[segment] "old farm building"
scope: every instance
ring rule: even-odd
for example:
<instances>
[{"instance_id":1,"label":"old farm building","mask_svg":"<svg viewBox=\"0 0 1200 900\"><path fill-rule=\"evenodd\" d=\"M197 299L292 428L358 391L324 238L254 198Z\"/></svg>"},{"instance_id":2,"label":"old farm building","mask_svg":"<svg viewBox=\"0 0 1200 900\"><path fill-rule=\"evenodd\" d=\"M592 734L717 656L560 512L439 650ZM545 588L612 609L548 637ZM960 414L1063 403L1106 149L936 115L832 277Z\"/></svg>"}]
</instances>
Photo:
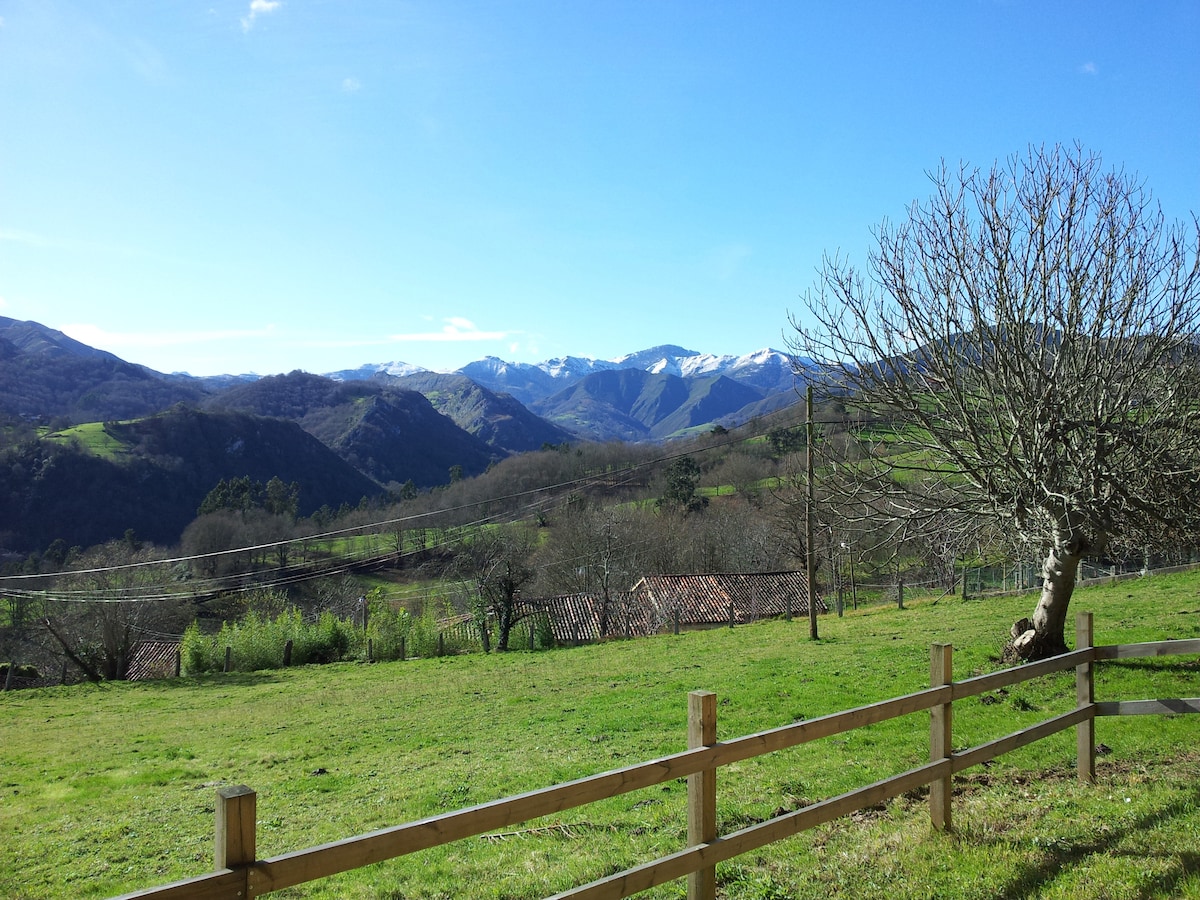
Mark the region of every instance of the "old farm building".
<instances>
[{"instance_id":1,"label":"old farm building","mask_svg":"<svg viewBox=\"0 0 1200 900\"><path fill-rule=\"evenodd\" d=\"M657 633L675 628L691 629L743 624L761 619L788 615L807 616L809 609L809 589L803 572L788 571L769 573L743 573L668 575L645 576L628 592L615 592L606 596L598 592L564 595L525 601L523 614L528 615L545 615L556 643L571 644L596 641L606 637L634 637ZM817 612L827 611L819 596L815 600Z\"/></svg>"}]
</instances>

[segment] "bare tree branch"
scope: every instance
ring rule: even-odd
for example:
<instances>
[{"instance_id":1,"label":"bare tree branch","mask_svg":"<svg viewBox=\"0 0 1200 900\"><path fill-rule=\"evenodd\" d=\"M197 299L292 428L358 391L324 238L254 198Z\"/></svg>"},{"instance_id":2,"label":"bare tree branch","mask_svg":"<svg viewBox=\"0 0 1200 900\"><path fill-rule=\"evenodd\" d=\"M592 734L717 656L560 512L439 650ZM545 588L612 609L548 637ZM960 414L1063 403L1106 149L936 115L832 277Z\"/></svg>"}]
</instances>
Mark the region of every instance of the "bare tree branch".
<instances>
[{"instance_id":1,"label":"bare tree branch","mask_svg":"<svg viewBox=\"0 0 1200 900\"><path fill-rule=\"evenodd\" d=\"M865 408L890 416L914 445L912 453L843 469L846 483L869 493L872 514L921 526L949 511L1002 526L1009 538L1047 550L1043 593L1025 646L1033 656L1064 650L1064 620L1080 559L1117 547L1171 544L1200 533L1198 506L1186 500L1200 487L1200 271L1198 222L1168 224L1139 181L1122 171L1103 171L1100 158L1079 148L1033 149L985 172L963 167L932 172L933 198L910 207L906 220L881 224L865 273L837 255L826 259L817 286L805 296L806 316L793 318L793 353L822 363L830 382Z\"/></svg>"}]
</instances>

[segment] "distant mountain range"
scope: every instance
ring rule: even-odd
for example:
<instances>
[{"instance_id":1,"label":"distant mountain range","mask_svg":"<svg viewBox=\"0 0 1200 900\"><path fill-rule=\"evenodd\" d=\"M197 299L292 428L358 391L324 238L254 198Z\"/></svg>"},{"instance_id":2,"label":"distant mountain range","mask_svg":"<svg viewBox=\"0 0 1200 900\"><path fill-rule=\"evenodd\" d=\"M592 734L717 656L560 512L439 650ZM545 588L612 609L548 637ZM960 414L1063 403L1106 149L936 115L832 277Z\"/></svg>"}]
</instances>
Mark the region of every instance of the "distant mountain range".
<instances>
[{"instance_id":1,"label":"distant mountain range","mask_svg":"<svg viewBox=\"0 0 1200 900\"><path fill-rule=\"evenodd\" d=\"M795 386L791 357L779 351L766 348L744 356L706 354L673 345L662 345L610 360L565 356L534 364L508 362L492 356L467 364L454 372L494 391L508 393L522 403L528 405L541 401L599 372L629 370L688 378L704 378L723 375L768 394L789 391ZM337 381L386 376L404 377L427 371L403 362L364 365L356 369L325 373Z\"/></svg>"},{"instance_id":2,"label":"distant mountain range","mask_svg":"<svg viewBox=\"0 0 1200 900\"><path fill-rule=\"evenodd\" d=\"M362 498L410 483L420 489L447 483L452 469L470 477L508 455L579 440L662 441L723 426L733 427L797 401L790 357L772 349L744 356L713 356L666 344L609 361L567 356L537 364L509 363L489 356L452 373L436 373L395 361L320 375L296 371L285 375L200 377L159 373L81 343L43 325L0 317L0 427L5 456L0 463L0 522L0 549L41 550L48 534L76 544L120 536L126 527L165 542L195 514L196 506L217 479L244 475L263 480L273 474L301 485L301 506L355 504ZM291 464L286 457L289 445L305 455ZM303 441L278 428L286 422ZM104 430L75 427L100 422Z\"/></svg>"},{"instance_id":3,"label":"distant mountain range","mask_svg":"<svg viewBox=\"0 0 1200 900\"><path fill-rule=\"evenodd\" d=\"M674 345L662 345L610 360L566 356L535 364L511 363L492 356L469 364L450 375L439 376L402 362L369 365L326 374L335 380L384 379L427 393L436 378L460 377L499 395L508 395L565 432L590 440L664 440L720 425L731 427L796 402L797 379L789 355L768 348L744 356L704 354Z\"/></svg>"}]
</instances>

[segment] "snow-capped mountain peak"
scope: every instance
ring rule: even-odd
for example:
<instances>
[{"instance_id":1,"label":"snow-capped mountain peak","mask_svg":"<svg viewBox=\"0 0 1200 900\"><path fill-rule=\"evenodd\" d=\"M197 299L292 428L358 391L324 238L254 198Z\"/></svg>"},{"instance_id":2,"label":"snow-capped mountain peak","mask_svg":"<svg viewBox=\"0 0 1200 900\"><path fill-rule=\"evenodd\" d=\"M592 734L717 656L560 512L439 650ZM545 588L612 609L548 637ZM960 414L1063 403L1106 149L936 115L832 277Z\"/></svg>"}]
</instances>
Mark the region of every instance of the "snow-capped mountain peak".
<instances>
[{"instance_id":1,"label":"snow-capped mountain peak","mask_svg":"<svg viewBox=\"0 0 1200 900\"><path fill-rule=\"evenodd\" d=\"M509 393L525 403L546 397L573 384L594 373L609 370L633 369L688 378L702 378L723 375L769 392L789 389L793 383L791 357L779 351L767 347L741 356L701 353L676 345L661 345L607 360L565 355L538 363L515 363L493 356L488 356L457 369L454 373L464 375L492 390ZM397 361L388 363L368 364L355 369L326 373L328 377L340 380L364 379L383 374L399 377L429 371L420 367Z\"/></svg>"},{"instance_id":2,"label":"snow-capped mountain peak","mask_svg":"<svg viewBox=\"0 0 1200 900\"><path fill-rule=\"evenodd\" d=\"M400 361L382 363L368 363L356 368L324 373L325 377L340 381L365 380L380 375L400 377L429 371L422 367Z\"/></svg>"}]
</instances>

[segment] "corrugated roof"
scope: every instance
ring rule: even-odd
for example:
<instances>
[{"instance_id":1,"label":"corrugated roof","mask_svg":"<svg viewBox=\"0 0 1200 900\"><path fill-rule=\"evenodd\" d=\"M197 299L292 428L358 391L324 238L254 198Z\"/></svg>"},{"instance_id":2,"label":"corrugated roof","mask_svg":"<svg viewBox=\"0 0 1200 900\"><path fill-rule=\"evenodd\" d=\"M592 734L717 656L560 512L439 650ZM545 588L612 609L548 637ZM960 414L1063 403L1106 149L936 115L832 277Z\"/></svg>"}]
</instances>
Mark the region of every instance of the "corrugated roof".
<instances>
[{"instance_id":1,"label":"corrugated roof","mask_svg":"<svg viewBox=\"0 0 1200 900\"><path fill-rule=\"evenodd\" d=\"M177 674L176 663L181 643L170 641L141 641L133 648L126 678L130 681L136 681L172 677Z\"/></svg>"},{"instance_id":2,"label":"corrugated roof","mask_svg":"<svg viewBox=\"0 0 1200 900\"><path fill-rule=\"evenodd\" d=\"M534 615L541 613L547 615L554 640L558 643L593 642L605 637L624 636L643 636L658 630L645 607L636 603L632 594L625 592L611 593L606 603L603 593L589 592L525 600L521 601L520 615Z\"/></svg>"},{"instance_id":3,"label":"corrugated roof","mask_svg":"<svg viewBox=\"0 0 1200 900\"><path fill-rule=\"evenodd\" d=\"M790 609L791 615L808 615L809 594L807 580L804 572L655 575L644 576L632 589L639 603L653 608L668 622L673 622L677 612L681 625L722 624L729 622L732 602L734 624L748 622L763 618L785 615ZM828 611L819 595L815 600L818 612Z\"/></svg>"}]
</instances>

